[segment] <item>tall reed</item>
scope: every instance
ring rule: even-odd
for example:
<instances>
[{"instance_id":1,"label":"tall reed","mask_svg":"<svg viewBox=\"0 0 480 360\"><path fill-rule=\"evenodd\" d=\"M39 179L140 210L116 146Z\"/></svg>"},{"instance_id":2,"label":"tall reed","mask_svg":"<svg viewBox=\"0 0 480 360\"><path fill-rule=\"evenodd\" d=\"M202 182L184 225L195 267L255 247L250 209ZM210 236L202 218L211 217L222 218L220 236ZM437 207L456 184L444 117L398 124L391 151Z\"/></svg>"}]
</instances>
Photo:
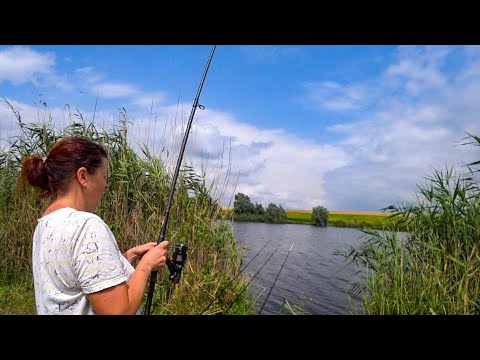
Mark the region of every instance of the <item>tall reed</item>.
<instances>
[{"instance_id":1,"label":"tall reed","mask_svg":"<svg viewBox=\"0 0 480 360\"><path fill-rule=\"evenodd\" d=\"M434 169L432 175L427 178L427 184L419 187L416 204L407 204L393 205L386 208L398 221L381 230L365 229L367 240L358 248L350 248L350 252L342 254L353 261L363 264L367 272L366 282L358 288L364 297L364 309L366 314L480 314L480 195L475 168L480 162L468 163L468 171L461 174L455 173L451 169L439 170ZM480 138L469 134L470 144L480 145ZM399 230L403 231L405 236L401 236Z\"/></svg>"},{"instance_id":2,"label":"tall reed","mask_svg":"<svg viewBox=\"0 0 480 360\"><path fill-rule=\"evenodd\" d=\"M91 122L87 122L80 113L70 118L70 123L62 128L54 127L51 117L46 120L27 124L9 102L4 100L5 104L11 108L19 128L19 135L10 138L7 145L0 152L0 284L4 286L26 284L33 297L31 265L32 236L36 222L52 199L42 199L34 189L19 181L21 160L27 155L44 156L57 140L68 135L82 136L103 144L109 153L109 188L96 212L111 228L116 237L122 251L139 244L158 239L171 182L171 175L162 160L152 155L147 146L142 146L139 154L128 145L126 134L127 120L125 116L110 129L103 129ZM240 276L235 278L241 266L242 256L234 238L230 222L224 217L219 204L210 194L215 190L206 185L205 176L198 176L191 167L184 166L180 174L171 211L167 238L171 244L182 242L188 246L187 261L179 285L174 285L168 280L167 271L160 271L152 309L152 314L199 314L211 300L216 299L208 313L220 313L231 305L232 299L236 298L236 291L244 286L247 280ZM228 313L251 313L251 300L245 293ZM227 290L222 289L234 279Z\"/></svg>"}]
</instances>

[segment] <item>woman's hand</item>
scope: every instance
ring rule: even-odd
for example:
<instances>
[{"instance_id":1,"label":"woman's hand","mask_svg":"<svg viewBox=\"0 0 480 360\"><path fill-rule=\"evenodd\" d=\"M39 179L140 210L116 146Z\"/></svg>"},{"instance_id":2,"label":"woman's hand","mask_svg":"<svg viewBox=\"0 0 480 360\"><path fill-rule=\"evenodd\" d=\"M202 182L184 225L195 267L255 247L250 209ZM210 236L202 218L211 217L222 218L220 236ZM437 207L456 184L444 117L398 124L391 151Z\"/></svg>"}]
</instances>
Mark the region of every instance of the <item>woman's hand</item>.
<instances>
[{"instance_id":1,"label":"woman's hand","mask_svg":"<svg viewBox=\"0 0 480 360\"><path fill-rule=\"evenodd\" d=\"M123 254L126 259L132 264L133 262L142 258L144 254L157 245L157 243L155 242L148 242L150 243L143 244L132 248L128 250Z\"/></svg>"},{"instance_id":2,"label":"woman's hand","mask_svg":"<svg viewBox=\"0 0 480 360\"><path fill-rule=\"evenodd\" d=\"M168 241L163 241L159 244L154 243L154 246L149 249L142 258L138 266L142 265L146 266L152 271L157 271L161 267L165 266L167 262L167 247L169 243Z\"/></svg>"}]
</instances>

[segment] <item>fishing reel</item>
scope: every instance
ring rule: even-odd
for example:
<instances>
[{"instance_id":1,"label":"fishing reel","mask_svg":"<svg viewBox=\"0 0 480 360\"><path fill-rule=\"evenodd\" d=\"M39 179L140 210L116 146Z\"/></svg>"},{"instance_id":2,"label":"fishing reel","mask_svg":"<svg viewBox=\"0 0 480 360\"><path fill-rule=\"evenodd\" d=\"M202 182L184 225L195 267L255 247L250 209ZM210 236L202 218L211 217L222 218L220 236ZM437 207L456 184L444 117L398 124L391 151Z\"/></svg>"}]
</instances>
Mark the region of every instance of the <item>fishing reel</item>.
<instances>
[{"instance_id":1,"label":"fishing reel","mask_svg":"<svg viewBox=\"0 0 480 360\"><path fill-rule=\"evenodd\" d=\"M167 265L170 271L169 279L174 283L178 284L180 280L182 270L185 262L187 258L187 251L188 247L183 244L176 244L174 248L174 252L171 260L167 257Z\"/></svg>"}]
</instances>

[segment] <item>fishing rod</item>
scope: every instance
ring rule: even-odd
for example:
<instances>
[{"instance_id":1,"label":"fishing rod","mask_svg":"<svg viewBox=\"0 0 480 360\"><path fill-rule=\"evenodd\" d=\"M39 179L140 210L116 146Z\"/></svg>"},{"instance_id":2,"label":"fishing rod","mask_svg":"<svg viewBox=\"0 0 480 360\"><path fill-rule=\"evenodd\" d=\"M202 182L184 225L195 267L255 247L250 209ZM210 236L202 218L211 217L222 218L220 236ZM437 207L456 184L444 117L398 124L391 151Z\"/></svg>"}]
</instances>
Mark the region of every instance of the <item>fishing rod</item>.
<instances>
[{"instance_id":1,"label":"fishing rod","mask_svg":"<svg viewBox=\"0 0 480 360\"><path fill-rule=\"evenodd\" d=\"M196 108L198 107L203 110L204 106L199 104L199 99L208 70L216 48L214 44L210 53L198 90L192 106L192 108L185 132L178 158L170 190L164 217L162 224L161 230L157 244L158 244L165 240L169 218L170 211L172 204L177 180L183 156ZM186 252L188 248L185 244L175 244L174 253L172 257L173 261L167 257L167 265L170 272L169 278L175 285L180 281L181 273L187 256ZM157 275L157 271L153 271L150 275L149 291L147 296L145 308L145 315L149 315L151 308Z\"/></svg>"},{"instance_id":2,"label":"fishing rod","mask_svg":"<svg viewBox=\"0 0 480 360\"><path fill-rule=\"evenodd\" d=\"M242 272L243 270L247 268L250 263L259 255L262 250L266 248L267 245L271 242L272 242L273 238L265 244L247 264L235 275L227 285L223 288L218 296L222 295L225 291L232 283ZM201 315L203 315L208 308L213 304L216 298L215 296L214 298L208 305L200 314Z\"/></svg>"},{"instance_id":3,"label":"fishing rod","mask_svg":"<svg viewBox=\"0 0 480 360\"><path fill-rule=\"evenodd\" d=\"M267 301L278 278L280 274L293 247L294 243L292 243L291 247L285 258L283 263L276 277L272 286L271 287L269 292L266 297L260 310L259 315L260 315Z\"/></svg>"},{"instance_id":4,"label":"fishing rod","mask_svg":"<svg viewBox=\"0 0 480 360\"><path fill-rule=\"evenodd\" d=\"M260 268L249 281L247 284L237 296L227 309L225 310L224 314L227 314L228 312L238 299L240 296L248 287L253 280L263 268L270 259L279 248L280 247L280 243L277 247L268 258L265 262Z\"/></svg>"}]
</instances>

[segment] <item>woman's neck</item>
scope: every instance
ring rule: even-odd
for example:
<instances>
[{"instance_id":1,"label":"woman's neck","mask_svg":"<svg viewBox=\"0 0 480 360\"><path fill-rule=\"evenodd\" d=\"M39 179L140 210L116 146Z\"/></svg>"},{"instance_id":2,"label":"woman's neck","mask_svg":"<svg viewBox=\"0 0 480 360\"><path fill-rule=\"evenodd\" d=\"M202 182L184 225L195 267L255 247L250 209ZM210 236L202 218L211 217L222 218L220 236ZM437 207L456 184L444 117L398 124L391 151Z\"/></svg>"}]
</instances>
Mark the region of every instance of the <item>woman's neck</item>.
<instances>
[{"instance_id":1,"label":"woman's neck","mask_svg":"<svg viewBox=\"0 0 480 360\"><path fill-rule=\"evenodd\" d=\"M42 216L45 216L55 211L60 209L69 207L74 209L78 211L86 211L85 207L83 203L78 196L75 196L75 193L70 193L60 196L60 195L53 201L45 211Z\"/></svg>"}]
</instances>

